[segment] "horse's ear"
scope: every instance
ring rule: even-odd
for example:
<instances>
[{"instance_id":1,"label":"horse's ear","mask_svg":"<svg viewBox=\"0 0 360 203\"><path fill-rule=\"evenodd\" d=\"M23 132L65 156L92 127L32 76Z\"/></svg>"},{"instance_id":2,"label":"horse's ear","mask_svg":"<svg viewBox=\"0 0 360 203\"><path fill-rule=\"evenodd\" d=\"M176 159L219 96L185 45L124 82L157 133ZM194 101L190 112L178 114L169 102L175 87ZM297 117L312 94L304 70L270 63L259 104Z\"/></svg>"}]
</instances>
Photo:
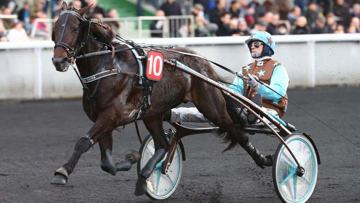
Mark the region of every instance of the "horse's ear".
<instances>
[{"instance_id":1,"label":"horse's ear","mask_svg":"<svg viewBox=\"0 0 360 203\"><path fill-rule=\"evenodd\" d=\"M95 24L93 24L93 27L91 29L92 32L94 37L96 37L98 41L109 44L111 44L112 39L115 37L115 34L110 27L106 24L99 25Z\"/></svg>"},{"instance_id":2,"label":"horse's ear","mask_svg":"<svg viewBox=\"0 0 360 203\"><path fill-rule=\"evenodd\" d=\"M92 4L88 6L80 9L79 12L80 15L83 16L87 13L93 4Z\"/></svg>"},{"instance_id":3,"label":"horse's ear","mask_svg":"<svg viewBox=\"0 0 360 203\"><path fill-rule=\"evenodd\" d=\"M64 0L61 6L60 11L60 12L66 10L67 8L67 4Z\"/></svg>"}]
</instances>

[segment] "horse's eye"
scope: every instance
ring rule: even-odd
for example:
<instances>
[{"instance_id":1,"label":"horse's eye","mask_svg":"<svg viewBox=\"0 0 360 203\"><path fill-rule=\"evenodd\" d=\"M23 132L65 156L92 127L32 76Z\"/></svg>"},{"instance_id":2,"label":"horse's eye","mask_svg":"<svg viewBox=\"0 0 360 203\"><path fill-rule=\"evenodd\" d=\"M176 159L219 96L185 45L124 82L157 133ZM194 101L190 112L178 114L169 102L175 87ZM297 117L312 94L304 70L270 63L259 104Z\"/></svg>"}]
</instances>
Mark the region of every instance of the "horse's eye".
<instances>
[{"instance_id":1,"label":"horse's eye","mask_svg":"<svg viewBox=\"0 0 360 203\"><path fill-rule=\"evenodd\" d=\"M78 30L78 27L74 27L73 30L75 32L79 31Z\"/></svg>"}]
</instances>

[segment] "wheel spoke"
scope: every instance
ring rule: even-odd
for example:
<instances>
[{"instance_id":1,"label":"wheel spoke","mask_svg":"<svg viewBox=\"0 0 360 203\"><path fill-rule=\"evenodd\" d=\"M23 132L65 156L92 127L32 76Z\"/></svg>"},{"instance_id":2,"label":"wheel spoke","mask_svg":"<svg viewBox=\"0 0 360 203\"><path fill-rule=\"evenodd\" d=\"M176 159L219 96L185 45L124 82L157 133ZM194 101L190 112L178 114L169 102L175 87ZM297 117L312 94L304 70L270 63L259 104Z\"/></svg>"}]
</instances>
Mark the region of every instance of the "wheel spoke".
<instances>
[{"instance_id":1,"label":"wheel spoke","mask_svg":"<svg viewBox=\"0 0 360 203\"><path fill-rule=\"evenodd\" d=\"M311 156L311 154L310 154L302 161L301 166L302 166L308 161Z\"/></svg>"},{"instance_id":2,"label":"wheel spoke","mask_svg":"<svg viewBox=\"0 0 360 203\"><path fill-rule=\"evenodd\" d=\"M281 161L282 160L286 163L292 168L296 168L296 166L288 161L288 160L284 158L285 156L285 155L281 157Z\"/></svg>"},{"instance_id":3,"label":"wheel spoke","mask_svg":"<svg viewBox=\"0 0 360 203\"><path fill-rule=\"evenodd\" d=\"M310 185L311 185L311 184L309 180L308 180L303 176L304 177L300 177L304 180L306 180L304 181Z\"/></svg>"},{"instance_id":4,"label":"wheel spoke","mask_svg":"<svg viewBox=\"0 0 360 203\"><path fill-rule=\"evenodd\" d=\"M171 183L173 186L174 184L174 182L168 174L166 174L166 176Z\"/></svg>"},{"instance_id":5,"label":"wheel spoke","mask_svg":"<svg viewBox=\"0 0 360 203\"><path fill-rule=\"evenodd\" d=\"M296 172L297 171L294 171L292 172L286 177L282 183L280 183L279 187L280 185L280 187L288 181Z\"/></svg>"}]
</instances>

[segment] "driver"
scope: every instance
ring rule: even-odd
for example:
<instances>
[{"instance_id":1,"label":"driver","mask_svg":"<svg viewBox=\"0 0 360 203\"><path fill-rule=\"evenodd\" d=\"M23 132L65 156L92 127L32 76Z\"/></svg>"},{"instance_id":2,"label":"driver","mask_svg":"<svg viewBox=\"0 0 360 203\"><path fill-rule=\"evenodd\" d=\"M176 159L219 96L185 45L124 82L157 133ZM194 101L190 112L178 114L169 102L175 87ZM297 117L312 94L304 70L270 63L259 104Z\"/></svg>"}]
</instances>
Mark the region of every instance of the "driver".
<instances>
[{"instance_id":1,"label":"driver","mask_svg":"<svg viewBox=\"0 0 360 203\"><path fill-rule=\"evenodd\" d=\"M245 41L248 46L251 55L254 60L254 62L242 67L238 73L249 78L246 82L239 77L235 77L234 82L228 87L240 94L245 96L251 100L257 98L261 102L255 102L268 112L278 117L284 116L287 108L287 94L286 94L289 82L289 77L283 65L277 61L271 58L275 51L275 42L272 37L268 32L258 31ZM177 122L208 122L206 118L194 107L189 108L181 107L180 108L172 109L165 113L164 120L172 123ZM256 121L256 117L247 114L246 109L242 110L239 108L234 110L239 115L241 120L252 124ZM255 78L259 80L278 93L277 94L257 81L256 82ZM228 108L229 101L225 96L227 106ZM229 114L234 121L234 119L230 111Z\"/></svg>"}]
</instances>

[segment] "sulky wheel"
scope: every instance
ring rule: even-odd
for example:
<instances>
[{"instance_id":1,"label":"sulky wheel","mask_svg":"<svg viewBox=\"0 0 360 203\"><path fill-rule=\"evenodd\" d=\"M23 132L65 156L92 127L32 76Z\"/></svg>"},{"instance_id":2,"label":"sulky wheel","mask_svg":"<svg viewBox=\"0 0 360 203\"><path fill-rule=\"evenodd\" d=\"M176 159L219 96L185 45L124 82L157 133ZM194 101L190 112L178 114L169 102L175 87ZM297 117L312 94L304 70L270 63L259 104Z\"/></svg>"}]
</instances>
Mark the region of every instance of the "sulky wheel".
<instances>
[{"instance_id":1,"label":"sulky wheel","mask_svg":"<svg viewBox=\"0 0 360 203\"><path fill-rule=\"evenodd\" d=\"M177 188L181 178L182 172L183 162L182 151L180 146L178 145L176 149L172 163L169 168L167 174L161 174L162 161L157 164L154 170L150 176L147 181L147 190L146 195L152 199L159 200L167 199L174 193ZM145 140L143 140L139 153L141 154L141 159L138 163L138 174L155 152L154 142L151 136L152 135L148 135ZM166 154L164 158L166 158Z\"/></svg>"},{"instance_id":2,"label":"sulky wheel","mask_svg":"<svg viewBox=\"0 0 360 203\"><path fill-rule=\"evenodd\" d=\"M318 160L317 155L316 148L308 138L308 137L302 134L298 133L293 133L285 139L285 143L287 144L294 155L297 159L300 164L305 170L304 174L299 176L297 173L297 165L295 161L287 149L281 142L278 147L275 156L275 162L273 165L273 180L276 191L280 199L284 202L294 202L299 203L306 202L311 196L315 188L317 180L318 168Z\"/></svg>"}]
</instances>

